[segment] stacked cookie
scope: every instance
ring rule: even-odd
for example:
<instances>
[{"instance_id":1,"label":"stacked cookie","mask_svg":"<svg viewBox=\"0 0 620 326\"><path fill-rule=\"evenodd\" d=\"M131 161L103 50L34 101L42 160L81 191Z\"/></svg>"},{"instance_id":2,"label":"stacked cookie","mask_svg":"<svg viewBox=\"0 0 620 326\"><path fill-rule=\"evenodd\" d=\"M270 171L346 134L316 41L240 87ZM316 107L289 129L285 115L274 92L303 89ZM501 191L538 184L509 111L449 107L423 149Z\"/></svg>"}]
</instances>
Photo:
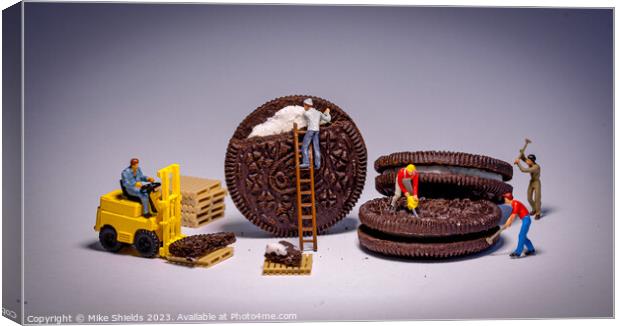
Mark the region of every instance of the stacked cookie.
<instances>
[{"instance_id":1,"label":"stacked cookie","mask_svg":"<svg viewBox=\"0 0 620 326\"><path fill-rule=\"evenodd\" d=\"M512 191L512 187L507 183L512 177L512 167L509 163L486 156L454 152L421 151L417 152L401 152L380 157L375 162L375 169L379 174L375 180L376 189L386 197L371 200L362 205L359 212L361 224L358 230L360 244L369 250L388 255L414 257L446 258L470 254L482 251L492 246L498 238L489 243L485 239L495 233L502 214L497 204L501 202L501 194ZM405 197L398 200L395 211L390 206L390 198L394 193L394 188L398 169L414 163L419 174L419 194L420 199L416 217L407 209Z\"/></svg>"}]
</instances>

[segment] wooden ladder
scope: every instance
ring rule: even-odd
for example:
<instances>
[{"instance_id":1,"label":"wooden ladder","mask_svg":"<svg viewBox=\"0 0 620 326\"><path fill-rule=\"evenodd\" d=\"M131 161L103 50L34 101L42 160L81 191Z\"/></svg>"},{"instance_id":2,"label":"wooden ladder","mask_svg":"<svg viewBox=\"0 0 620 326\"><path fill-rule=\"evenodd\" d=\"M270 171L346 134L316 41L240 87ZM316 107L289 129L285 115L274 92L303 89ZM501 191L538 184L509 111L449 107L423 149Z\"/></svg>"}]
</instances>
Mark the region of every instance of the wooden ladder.
<instances>
[{"instance_id":1,"label":"wooden ladder","mask_svg":"<svg viewBox=\"0 0 620 326\"><path fill-rule=\"evenodd\" d=\"M296 177L297 202L298 216L299 249L305 251L304 243L313 243L312 251L317 251L317 232L316 213L315 192L313 150L311 143L308 150L309 160L309 168L300 169L301 159L301 148L302 144L299 139L300 135L304 135L306 132L298 129L296 122L294 128L295 163ZM312 238L305 239L303 234L311 232ZM311 225L304 224L304 221L311 221Z\"/></svg>"}]
</instances>

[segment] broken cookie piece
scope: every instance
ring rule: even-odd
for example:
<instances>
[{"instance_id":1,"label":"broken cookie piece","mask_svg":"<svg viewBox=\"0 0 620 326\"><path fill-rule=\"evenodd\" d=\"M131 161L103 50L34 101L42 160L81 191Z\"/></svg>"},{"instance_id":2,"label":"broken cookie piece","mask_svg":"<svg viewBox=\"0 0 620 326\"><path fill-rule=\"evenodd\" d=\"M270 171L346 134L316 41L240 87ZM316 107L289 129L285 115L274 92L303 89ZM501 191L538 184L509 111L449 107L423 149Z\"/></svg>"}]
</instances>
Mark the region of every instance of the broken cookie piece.
<instances>
[{"instance_id":1,"label":"broken cookie piece","mask_svg":"<svg viewBox=\"0 0 620 326\"><path fill-rule=\"evenodd\" d=\"M301 251L297 249L294 245L286 241L281 241L277 243L271 243L267 245L265 254L265 258L271 262L276 263L282 264L288 266L297 267L301 266L302 256Z\"/></svg>"}]
</instances>

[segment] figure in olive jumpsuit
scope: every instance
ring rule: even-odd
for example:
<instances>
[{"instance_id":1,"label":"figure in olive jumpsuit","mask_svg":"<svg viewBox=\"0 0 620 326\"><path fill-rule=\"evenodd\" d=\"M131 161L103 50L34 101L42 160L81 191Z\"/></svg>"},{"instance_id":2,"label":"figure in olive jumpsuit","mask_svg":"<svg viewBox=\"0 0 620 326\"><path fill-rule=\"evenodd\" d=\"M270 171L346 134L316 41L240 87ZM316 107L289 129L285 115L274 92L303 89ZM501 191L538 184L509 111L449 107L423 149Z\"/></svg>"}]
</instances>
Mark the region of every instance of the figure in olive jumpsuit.
<instances>
[{"instance_id":1,"label":"figure in olive jumpsuit","mask_svg":"<svg viewBox=\"0 0 620 326\"><path fill-rule=\"evenodd\" d=\"M527 155L527 158L522 150L521 152L520 159L528 165L525 167L521 165L519 159L515 160L515 163L521 171L525 173L529 173L531 177L528 187L527 199L532 209L529 215L534 215L535 219L539 219L541 216L541 194L540 171L540 166L536 162L536 156L533 154Z\"/></svg>"}]
</instances>

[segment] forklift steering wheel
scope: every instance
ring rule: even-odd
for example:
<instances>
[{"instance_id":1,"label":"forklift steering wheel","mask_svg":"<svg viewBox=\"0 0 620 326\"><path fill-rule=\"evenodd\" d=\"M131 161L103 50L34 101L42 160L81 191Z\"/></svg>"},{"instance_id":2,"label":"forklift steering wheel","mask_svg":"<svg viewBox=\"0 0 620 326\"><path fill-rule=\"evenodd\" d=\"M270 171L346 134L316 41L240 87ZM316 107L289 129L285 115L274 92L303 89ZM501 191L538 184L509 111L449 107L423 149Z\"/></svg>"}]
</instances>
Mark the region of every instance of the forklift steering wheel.
<instances>
[{"instance_id":1,"label":"forklift steering wheel","mask_svg":"<svg viewBox=\"0 0 620 326\"><path fill-rule=\"evenodd\" d=\"M157 182L153 182L141 186L140 190L143 192L151 193L152 192L158 187L161 186L161 183Z\"/></svg>"}]
</instances>

